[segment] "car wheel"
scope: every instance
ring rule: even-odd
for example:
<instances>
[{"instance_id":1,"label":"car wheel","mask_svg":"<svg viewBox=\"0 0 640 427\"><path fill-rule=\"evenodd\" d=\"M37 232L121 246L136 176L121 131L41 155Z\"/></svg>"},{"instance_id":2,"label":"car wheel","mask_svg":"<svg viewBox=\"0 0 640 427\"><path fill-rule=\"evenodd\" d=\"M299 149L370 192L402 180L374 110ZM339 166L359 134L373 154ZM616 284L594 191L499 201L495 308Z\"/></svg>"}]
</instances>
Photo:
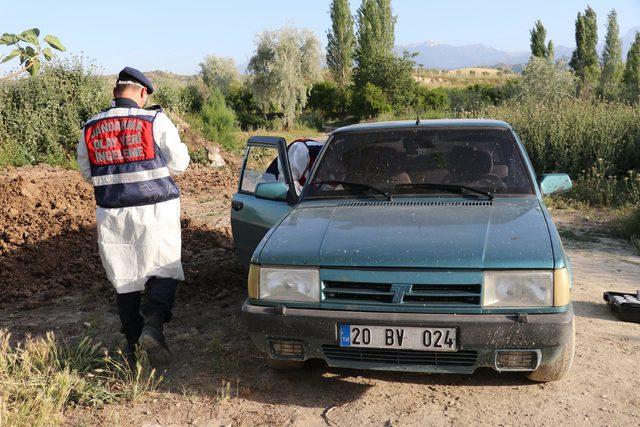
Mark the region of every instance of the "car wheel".
<instances>
[{"instance_id":1,"label":"car wheel","mask_svg":"<svg viewBox=\"0 0 640 427\"><path fill-rule=\"evenodd\" d=\"M274 359L268 356L267 363L270 368L277 370L295 370L299 369L303 367L305 363L304 361L292 360L286 360Z\"/></svg>"},{"instance_id":2,"label":"car wheel","mask_svg":"<svg viewBox=\"0 0 640 427\"><path fill-rule=\"evenodd\" d=\"M542 365L536 370L527 375L527 379L538 382L547 382L559 380L565 377L572 366L575 350L575 324L573 320L571 326L570 338L564 346L561 354L553 362Z\"/></svg>"}]
</instances>

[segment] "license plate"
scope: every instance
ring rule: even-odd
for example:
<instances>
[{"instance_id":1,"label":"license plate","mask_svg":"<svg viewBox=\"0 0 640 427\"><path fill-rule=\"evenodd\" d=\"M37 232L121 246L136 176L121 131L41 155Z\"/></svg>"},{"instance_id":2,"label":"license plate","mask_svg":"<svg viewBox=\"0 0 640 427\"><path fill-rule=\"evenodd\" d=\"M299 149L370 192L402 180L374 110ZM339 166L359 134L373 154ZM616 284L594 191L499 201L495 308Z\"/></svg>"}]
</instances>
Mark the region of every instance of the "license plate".
<instances>
[{"instance_id":1,"label":"license plate","mask_svg":"<svg viewBox=\"0 0 640 427\"><path fill-rule=\"evenodd\" d=\"M457 351L457 328L402 327L369 326L363 325L340 325L339 330L340 347L358 347L381 348L401 349L448 352Z\"/></svg>"}]
</instances>

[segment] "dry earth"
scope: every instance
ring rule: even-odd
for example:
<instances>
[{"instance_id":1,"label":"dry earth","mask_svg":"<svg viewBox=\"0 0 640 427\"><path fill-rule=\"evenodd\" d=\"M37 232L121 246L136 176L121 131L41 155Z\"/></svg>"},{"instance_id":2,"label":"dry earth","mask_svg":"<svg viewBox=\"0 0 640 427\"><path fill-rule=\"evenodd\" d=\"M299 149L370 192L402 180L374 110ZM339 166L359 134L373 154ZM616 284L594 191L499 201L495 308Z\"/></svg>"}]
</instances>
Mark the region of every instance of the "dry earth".
<instances>
[{"instance_id":1,"label":"dry earth","mask_svg":"<svg viewBox=\"0 0 640 427\"><path fill-rule=\"evenodd\" d=\"M267 424L324 425L440 425L450 424L531 425L640 425L640 325L616 321L601 299L605 290L633 291L640 288L640 258L630 245L602 234L598 220L573 211L554 212L574 268L574 305L577 329L577 351L574 367L567 379L555 383L535 384L516 374L500 374L483 369L470 376L375 372L329 369L316 362L300 371L280 373L268 369L264 359L249 341L240 319L240 308L246 293L242 271L235 262L228 218L229 202L236 180L235 166L218 170L196 167L179 179L183 190L184 259L187 278L179 292L174 321L167 328L175 358L159 391L135 403L92 409L71 409L66 415L67 423L75 425L258 425ZM120 339L113 295L99 266L92 213L91 188L80 180L78 173L43 167L12 170L0 175L0 327L9 329L16 339L53 330L62 338L73 339L88 333L114 347Z\"/></svg>"}]
</instances>

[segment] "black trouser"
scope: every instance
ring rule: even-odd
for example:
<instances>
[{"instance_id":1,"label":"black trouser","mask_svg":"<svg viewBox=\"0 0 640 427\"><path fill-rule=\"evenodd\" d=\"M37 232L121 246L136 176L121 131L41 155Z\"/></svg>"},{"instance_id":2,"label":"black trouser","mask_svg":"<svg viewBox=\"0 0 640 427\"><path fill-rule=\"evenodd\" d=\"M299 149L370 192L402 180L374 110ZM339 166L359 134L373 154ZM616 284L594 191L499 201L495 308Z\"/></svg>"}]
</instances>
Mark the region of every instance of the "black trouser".
<instances>
[{"instance_id":1,"label":"black trouser","mask_svg":"<svg viewBox=\"0 0 640 427\"><path fill-rule=\"evenodd\" d=\"M158 316L165 322L169 322L172 317L171 310L174 304L176 288L178 283L177 279L153 277L146 282L147 301L142 307L142 315L141 312L141 291L120 294L116 294L117 303L122 327L121 331L125 336L129 345L131 346L137 343L144 326L144 317Z\"/></svg>"}]
</instances>

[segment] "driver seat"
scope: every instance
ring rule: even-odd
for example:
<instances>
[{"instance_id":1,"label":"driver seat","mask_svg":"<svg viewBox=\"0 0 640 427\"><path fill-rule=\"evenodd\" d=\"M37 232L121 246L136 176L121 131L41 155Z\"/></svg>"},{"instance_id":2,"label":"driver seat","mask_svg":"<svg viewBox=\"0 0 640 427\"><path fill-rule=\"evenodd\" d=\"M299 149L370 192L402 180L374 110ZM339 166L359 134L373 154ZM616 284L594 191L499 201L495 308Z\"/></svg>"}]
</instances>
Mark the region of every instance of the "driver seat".
<instances>
[{"instance_id":1,"label":"driver seat","mask_svg":"<svg viewBox=\"0 0 640 427\"><path fill-rule=\"evenodd\" d=\"M493 166L493 159L490 153L475 146L455 146L447 156L447 160L449 175L444 178L442 182L445 183L470 184L470 183L487 179L492 179Z\"/></svg>"}]
</instances>

